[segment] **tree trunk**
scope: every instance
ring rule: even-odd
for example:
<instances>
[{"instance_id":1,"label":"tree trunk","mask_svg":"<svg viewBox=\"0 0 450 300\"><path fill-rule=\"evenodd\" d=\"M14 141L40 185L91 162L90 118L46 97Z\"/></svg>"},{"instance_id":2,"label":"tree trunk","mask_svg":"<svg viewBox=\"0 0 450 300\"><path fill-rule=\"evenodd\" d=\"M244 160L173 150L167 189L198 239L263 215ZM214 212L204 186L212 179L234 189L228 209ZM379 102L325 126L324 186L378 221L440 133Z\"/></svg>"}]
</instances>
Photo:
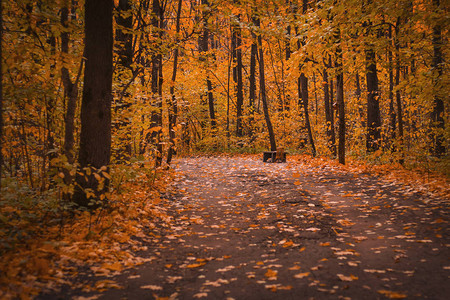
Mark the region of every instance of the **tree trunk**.
<instances>
[{"instance_id":1,"label":"tree trunk","mask_svg":"<svg viewBox=\"0 0 450 300\"><path fill-rule=\"evenodd\" d=\"M153 0L152 9L152 26L155 32L155 37L157 37L159 46L152 57L152 73L151 80L152 102L151 104L154 108L151 114L151 141L156 149L156 156L155 163L157 167L161 165L162 161L162 146L161 142L162 128L162 83L163 79L162 68L162 56L161 52L162 42L162 31L164 24L164 13L159 0Z\"/></svg>"},{"instance_id":2,"label":"tree trunk","mask_svg":"<svg viewBox=\"0 0 450 300\"><path fill-rule=\"evenodd\" d=\"M257 50L256 37L254 33L252 32L253 41L251 45L250 59L249 82L249 103L250 113L252 116L255 111L256 97L256 64Z\"/></svg>"},{"instance_id":3,"label":"tree trunk","mask_svg":"<svg viewBox=\"0 0 450 300\"><path fill-rule=\"evenodd\" d=\"M309 113L308 107L309 107L308 83L308 78L303 74L305 73L301 73L299 78L298 81L298 85L299 95L301 98L301 100L305 116L305 124L308 134L308 140L311 146L312 156L315 157L316 155L316 151L312 133L312 130L310 122Z\"/></svg>"},{"instance_id":4,"label":"tree trunk","mask_svg":"<svg viewBox=\"0 0 450 300\"><path fill-rule=\"evenodd\" d=\"M175 93L175 86L178 64L179 49L178 47L180 28L180 22L182 6L182 0L178 0L178 3L176 19L176 45L173 53L174 56L173 67L170 90L171 99L168 106L169 116L169 133L170 143L167 158L167 162L169 165L175 152L175 133L174 129L176 125L177 121L178 110L177 101Z\"/></svg>"},{"instance_id":5,"label":"tree trunk","mask_svg":"<svg viewBox=\"0 0 450 300\"><path fill-rule=\"evenodd\" d=\"M3 119L3 72L0 68L0 193L1 191L1 182L3 166L3 126L4 128ZM2 10L3 2L4 1L0 0L0 62L4 61L3 60L2 52L3 30L3 19Z\"/></svg>"},{"instance_id":6,"label":"tree trunk","mask_svg":"<svg viewBox=\"0 0 450 300\"><path fill-rule=\"evenodd\" d=\"M202 10L202 14L203 24L202 34L200 38L199 43L200 59L205 62L205 68L208 60L207 55L208 50L209 52L209 28L208 21L210 13L210 6L208 0L201 0L201 5L206 7ZM208 104L209 114L211 127L214 132L217 125L215 116L214 103L214 99L212 91L212 83L207 73L206 80L207 88Z\"/></svg>"},{"instance_id":7,"label":"tree trunk","mask_svg":"<svg viewBox=\"0 0 450 300\"><path fill-rule=\"evenodd\" d=\"M242 126L242 110L244 99L243 91L243 87L242 68L243 70L242 57L241 42L242 40L241 35L241 31L239 23L240 21L240 15L238 14L237 19L238 24L233 24L232 27L233 32L232 37L232 44L234 49L232 49L234 58L235 65L233 69L233 78L236 84L236 110L237 114L236 127L236 136L241 137L243 133Z\"/></svg>"},{"instance_id":8,"label":"tree trunk","mask_svg":"<svg viewBox=\"0 0 450 300\"><path fill-rule=\"evenodd\" d=\"M334 124L334 118L332 108L330 101L330 96L327 67L325 66L323 73L323 80L324 102L325 111L326 127L326 131L328 138L328 146L333 156L336 157L337 154L336 143Z\"/></svg>"},{"instance_id":9,"label":"tree trunk","mask_svg":"<svg viewBox=\"0 0 450 300\"><path fill-rule=\"evenodd\" d=\"M366 147L368 152L372 152L378 150L380 146L381 134L381 121L379 101L378 97L379 95L378 82L376 60L376 56L375 51L372 45L369 45L366 51L366 72L367 94L367 126Z\"/></svg>"},{"instance_id":10,"label":"tree trunk","mask_svg":"<svg viewBox=\"0 0 450 300\"><path fill-rule=\"evenodd\" d=\"M115 32L115 38L118 43L118 47L116 51L118 58L118 63L125 68L132 70L131 66L133 62L133 34L125 31L119 28L117 28ZM133 18L131 12L132 7L130 1L131 0L119 0L119 4L117 8L116 24L127 29L131 31L133 26Z\"/></svg>"},{"instance_id":11,"label":"tree trunk","mask_svg":"<svg viewBox=\"0 0 450 300\"><path fill-rule=\"evenodd\" d=\"M337 70L337 74L336 78L337 84L337 93L336 97L338 108L338 116L339 120L338 125L338 138L339 142L338 147L338 159L340 164L345 164L345 114L344 91L344 83L343 62L343 58L341 44L341 40L340 31L338 27L335 33L336 42L337 46L336 51L336 59L335 66Z\"/></svg>"},{"instance_id":12,"label":"tree trunk","mask_svg":"<svg viewBox=\"0 0 450 300\"><path fill-rule=\"evenodd\" d=\"M396 138L396 115L394 106L394 91L393 93L394 86L394 82L393 59L393 55L392 50L388 49L388 60L389 66L388 64L389 82L389 92L388 96L389 100L389 116L390 120L389 131L389 140L387 144L393 145L390 147L392 151L396 151L395 150L394 142ZM389 40L393 39L392 38L392 28L390 25L388 33Z\"/></svg>"},{"instance_id":13,"label":"tree trunk","mask_svg":"<svg viewBox=\"0 0 450 300\"><path fill-rule=\"evenodd\" d=\"M70 74L67 68L63 66L61 69L62 80L64 88L64 94L67 99L67 103L65 119L65 128L64 151L68 161L71 165L74 161L74 155L73 151L74 145L74 123L76 107L76 101L78 97L78 83L74 84L70 78ZM68 54L69 46L69 33L66 31L68 27L68 21L69 5L68 0L65 0L61 9L61 24L66 30L61 32L61 50L63 54ZM69 181L70 179L66 177L66 184L68 179ZM82 65L79 67L82 68Z\"/></svg>"},{"instance_id":14,"label":"tree trunk","mask_svg":"<svg viewBox=\"0 0 450 300\"><path fill-rule=\"evenodd\" d=\"M271 151L276 151L276 143L272 124L270 119L268 106L266 94L264 64L264 50L262 46L262 37L259 31L257 38L258 43L259 65L259 72L260 86L261 98L263 105L263 110L267 127L268 129L270 143ZM260 29L260 22L259 17L253 17L254 23Z\"/></svg>"},{"instance_id":15,"label":"tree trunk","mask_svg":"<svg viewBox=\"0 0 450 300\"><path fill-rule=\"evenodd\" d=\"M138 71L132 67L133 59L133 34L127 32L127 30L131 31L133 26L133 18L131 12L132 7L131 6L130 0L119 0L119 4L116 8L116 12L115 21L119 28L116 28L115 33L115 51L118 57L117 68L116 73L117 71L122 80L119 84L121 91L120 96L113 100L113 105L116 116L117 116L113 122L116 131L123 130L131 123L126 119L121 117L126 110L131 106L131 102L123 101L124 96L126 96L128 87L133 83ZM130 160L132 149L130 138L122 135L118 135L119 144L116 154L115 160L119 162L126 162ZM125 74L127 79L128 83L123 80L122 74ZM131 79L127 78L131 74Z\"/></svg>"},{"instance_id":16,"label":"tree trunk","mask_svg":"<svg viewBox=\"0 0 450 300\"><path fill-rule=\"evenodd\" d=\"M440 157L446 153L445 145L444 130L445 126L444 119L444 102L442 98L441 91L443 69L442 62L443 64L442 41L442 30L441 25L436 20L436 24L432 27L433 33L432 37L433 53L432 69L433 71L433 110L431 116L433 131L432 135L433 145L432 152L435 157ZM440 0L433 0L433 5L436 11L438 12L440 8Z\"/></svg>"},{"instance_id":17,"label":"tree trunk","mask_svg":"<svg viewBox=\"0 0 450 300\"><path fill-rule=\"evenodd\" d=\"M298 86L299 98L301 98L301 102L304 110L305 118L305 124L308 134L308 139L311 146L312 156L315 157L316 155L316 150L313 138L311 125L310 122L308 106L309 106L308 83L308 79L302 71L298 80ZM303 4L302 9L304 15L307 11L308 0L303 0ZM298 48L300 49L302 45L306 41L298 42ZM302 68L302 65L299 66L300 72ZM296 30L297 32L297 27Z\"/></svg>"},{"instance_id":18,"label":"tree trunk","mask_svg":"<svg viewBox=\"0 0 450 300\"><path fill-rule=\"evenodd\" d=\"M395 35L396 59L396 67L395 84L397 88L396 93L396 100L397 118L399 134L399 148L401 155L399 161L402 165L404 162L404 140L403 123L403 119L402 104L400 90L398 87L400 83L400 70L401 66L400 59L400 50L399 33L399 29L401 18L400 20L400 16L397 20Z\"/></svg>"},{"instance_id":19,"label":"tree trunk","mask_svg":"<svg viewBox=\"0 0 450 300\"><path fill-rule=\"evenodd\" d=\"M113 1L107 0L86 0L85 5L85 53L86 61L81 112L81 125L79 159L80 171L76 178L77 184L73 198L74 203L80 206L95 208L99 206L104 198L109 186L109 181L100 170L106 171L110 162L111 148L111 115L113 42ZM86 172L85 168L90 168L91 172Z\"/></svg>"}]
</instances>

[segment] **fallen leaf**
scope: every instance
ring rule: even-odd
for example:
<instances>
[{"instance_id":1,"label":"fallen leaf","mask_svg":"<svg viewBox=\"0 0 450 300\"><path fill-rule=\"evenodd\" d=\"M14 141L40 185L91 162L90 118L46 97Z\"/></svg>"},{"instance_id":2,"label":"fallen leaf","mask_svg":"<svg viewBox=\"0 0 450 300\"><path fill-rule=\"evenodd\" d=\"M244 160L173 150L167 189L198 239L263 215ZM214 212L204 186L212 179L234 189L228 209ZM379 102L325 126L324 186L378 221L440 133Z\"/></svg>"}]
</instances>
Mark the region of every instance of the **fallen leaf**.
<instances>
[{"instance_id":1,"label":"fallen leaf","mask_svg":"<svg viewBox=\"0 0 450 300\"><path fill-rule=\"evenodd\" d=\"M408 295L397 292L386 290L378 290L378 294L379 293L391 299L403 299L407 297L407 296Z\"/></svg>"},{"instance_id":2,"label":"fallen leaf","mask_svg":"<svg viewBox=\"0 0 450 300\"><path fill-rule=\"evenodd\" d=\"M269 268L265 274L266 277L270 280L276 280L277 278L278 271L270 269Z\"/></svg>"},{"instance_id":3,"label":"fallen leaf","mask_svg":"<svg viewBox=\"0 0 450 300\"><path fill-rule=\"evenodd\" d=\"M358 280L358 277L353 275L347 276L346 276L342 274L337 274L337 275L341 281L351 281Z\"/></svg>"},{"instance_id":4,"label":"fallen leaf","mask_svg":"<svg viewBox=\"0 0 450 300\"><path fill-rule=\"evenodd\" d=\"M139 288L143 289L158 290L162 290L164 289L160 286L154 285L144 285L146 286L142 286Z\"/></svg>"},{"instance_id":5,"label":"fallen leaf","mask_svg":"<svg viewBox=\"0 0 450 300\"><path fill-rule=\"evenodd\" d=\"M303 272L305 273L301 273L294 275L295 278L299 278L300 279L306 277L310 275L310 272Z\"/></svg>"}]
</instances>

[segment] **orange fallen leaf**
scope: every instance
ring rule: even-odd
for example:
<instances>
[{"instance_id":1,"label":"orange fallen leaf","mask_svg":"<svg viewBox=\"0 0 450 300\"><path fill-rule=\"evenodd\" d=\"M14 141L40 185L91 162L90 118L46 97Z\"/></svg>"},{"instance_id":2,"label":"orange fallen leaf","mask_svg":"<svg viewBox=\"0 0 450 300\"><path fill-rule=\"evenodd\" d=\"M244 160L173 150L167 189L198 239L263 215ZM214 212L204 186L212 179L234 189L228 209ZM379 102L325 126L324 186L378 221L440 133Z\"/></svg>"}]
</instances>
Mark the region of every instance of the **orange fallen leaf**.
<instances>
[{"instance_id":1,"label":"orange fallen leaf","mask_svg":"<svg viewBox=\"0 0 450 300\"><path fill-rule=\"evenodd\" d=\"M403 299L407 297L407 296L408 295L397 292L386 290L378 290L378 294L379 293L391 299Z\"/></svg>"},{"instance_id":2,"label":"orange fallen leaf","mask_svg":"<svg viewBox=\"0 0 450 300\"><path fill-rule=\"evenodd\" d=\"M276 280L277 278L278 271L270 269L269 268L265 274L266 277L270 280Z\"/></svg>"},{"instance_id":3,"label":"orange fallen leaf","mask_svg":"<svg viewBox=\"0 0 450 300\"><path fill-rule=\"evenodd\" d=\"M293 276L296 278L301 278L299 279L306 277L310 275L310 272L303 272L305 273L300 273Z\"/></svg>"},{"instance_id":4,"label":"orange fallen leaf","mask_svg":"<svg viewBox=\"0 0 450 300\"><path fill-rule=\"evenodd\" d=\"M190 268L195 268L200 267L206 264L204 263L193 263L195 264L190 264L185 267Z\"/></svg>"}]
</instances>

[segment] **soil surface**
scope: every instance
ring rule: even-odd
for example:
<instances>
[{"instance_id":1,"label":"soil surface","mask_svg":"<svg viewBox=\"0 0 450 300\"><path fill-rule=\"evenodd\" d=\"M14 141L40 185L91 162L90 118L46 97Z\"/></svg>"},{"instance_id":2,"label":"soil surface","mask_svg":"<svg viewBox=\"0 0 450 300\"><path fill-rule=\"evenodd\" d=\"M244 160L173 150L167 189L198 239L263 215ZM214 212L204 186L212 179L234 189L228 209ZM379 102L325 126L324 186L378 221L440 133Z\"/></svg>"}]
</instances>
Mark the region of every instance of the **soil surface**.
<instances>
[{"instance_id":1,"label":"soil surface","mask_svg":"<svg viewBox=\"0 0 450 300\"><path fill-rule=\"evenodd\" d=\"M169 194L164 195L170 203L171 226L154 229L142 238L148 248L140 254L148 261L135 268L126 270L111 278L124 288L87 293L66 286L57 294L40 295L39 299L66 299L80 296L105 299L186 299L448 299L450 292L450 252L448 200L436 198L419 191L421 187L410 187L366 174L358 174L327 166L312 166L299 161L284 163L263 163L260 157L198 157L180 159L174 164L178 174ZM79 281L99 281L105 279L88 275L80 276Z\"/></svg>"}]
</instances>

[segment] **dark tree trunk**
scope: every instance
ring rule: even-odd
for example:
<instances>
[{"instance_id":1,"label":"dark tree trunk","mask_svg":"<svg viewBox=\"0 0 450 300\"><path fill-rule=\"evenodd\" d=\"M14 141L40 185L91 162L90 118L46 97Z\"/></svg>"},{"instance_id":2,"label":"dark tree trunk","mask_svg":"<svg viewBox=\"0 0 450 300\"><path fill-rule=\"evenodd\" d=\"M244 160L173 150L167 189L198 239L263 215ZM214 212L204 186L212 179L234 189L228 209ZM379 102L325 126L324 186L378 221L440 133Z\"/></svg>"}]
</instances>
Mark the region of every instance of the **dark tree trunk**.
<instances>
[{"instance_id":1,"label":"dark tree trunk","mask_svg":"<svg viewBox=\"0 0 450 300\"><path fill-rule=\"evenodd\" d=\"M73 198L74 203L80 206L89 207L98 207L109 185L109 181L100 170L106 171L110 162L111 148L111 115L113 40L113 1L107 0L86 0L85 7L85 52L86 62L81 113L81 125L79 159L80 170L82 174L78 174L76 178L77 184ZM84 168L91 168L92 172L85 172ZM89 196L85 193L89 192Z\"/></svg>"},{"instance_id":2,"label":"dark tree trunk","mask_svg":"<svg viewBox=\"0 0 450 300\"><path fill-rule=\"evenodd\" d=\"M336 100L338 108L338 116L339 120L338 125L338 141L339 139L338 148L338 159L340 164L345 164L345 114L344 91L344 81L343 60L340 31L338 28L334 34L337 46L336 51L336 59L335 66L337 70L337 74L336 78L337 84L336 90L337 88Z\"/></svg>"},{"instance_id":3,"label":"dark tree trunk","mask_svg":"<svg viewBox=\"0 0 450 300\"><path fill-rule=\"evenodd\" d=\"M205 7L202 11L203 26L202 33L199 42L199 46L200 56L201 60L206 62L208 61L207 54L209 50L209 29L208 20L210 15L210 11L205 8L210 8L208 0L201 0L201 4ZM207 89L208 105L210 120L211 128L215 131L217 125L215 116L214 103L214 99L212 89L212 83L210 79L208 74L206 78Z\"/></svg>"},{"instance_id":4,"label":"dark tree trunk","mask_svg":"<svg viewBox=\"0 0 450 300\"><path fill-rule=\"evenodd\" d=\"M332 106L330 102L330 95L329 88L327 66L323 71L323 80L324 102L325 112L326 126L326 130L328 138L328 146L333 156L336 157L337 154L336 143L333 112L332 110Z\"/></svg>"},{"instance_id":5,"label":"dark tree trunk","mask_svg":"<svg viewBox=\"0 0 450 300\"><path fill-rule=\"evenodd\" d=\"M312 156L316 157L316 151L312 133L312 130L310 122L309 113L308 107L309 107L308 83L308 78L303 74L305 73L301 73L298 82L299 97L301 97L301 100L304 112L305 118L305 124L308 134L308 140L311 146Z\"/></svg>"},{"instance_id":6,"label":"dark tree trunk","mask_svg":"<svg viewBox=\"0 0 450 300\"><path fill-rule=\"evenodd\" d=\"M132 70L131 66L133 61L133 34L125 31L130 30L132 30L133 24L133 18L131 12L131 5L130 0L119 0L119 4L117 8L118 13L115 19L117 25L125 28L127 30L116 29L115 33L115 38L118 43L118 47L116 51L118 55L118 63L125 68Z\"/></svg>"},{"instance_id":7,"label":"dark tree trunk","mask_svg":"<svg viewBox=\"0 0 450 300\"><path fill-rule=\"evenodd\" d=\"M133 34L126 31L131 31L133 26L133 18L131 12L132 7L131 6L130 0L119 0L119 4L116 8L117 13L115 18L116 24L121 27L115 29L115 36L116 46L115 50L118 57L117 69L119 74L131 74L132 76L127 84L124 79L119 83L121 90L120 95L117 99L113 99L113 107L118 117L113 121L114 127L117 131L130 125L130 122L126 119L121 117L124 111L132 105L128 102L123 102L123 98L127 95L127 90L134 80L137 75L137 71L133 70L132 64L133 62ZM130 159L132 150L130 138L119 135L119 146L116 150L116 155L115 159L118 161L126 162Z\"/></svg>"},{"instance_id":8,"label":"dark tree trunk","mask_svg":"<svg viewBox=\"0 0 450 300\"><path fill-rule=\"evenodd\" d=\"M389 67L388 65L389 77L389 92L388 96L389 100L389 116L390 120L389 131L389 140L387 144L392 145L391 150L395 150L394 144L393 144L396 138L396 117L394 101L394 91L393 93L394 85L394 81L393 58L393 53L389 48L388 53L388 59ZM392 27L389 27L388 36L391 41L392 38Z\"/></svg>"},{"instance_id":9,"label":"dark tree trunk","mask_svg":"<svg viewBox=\"0 0 450 300\"><path fill-rule=\"evenodd\" d=\"M162 31L164 24L164 13L159 0L153 0L152 9L152 25L155 32L155 36L158 38L158 42L157 53L154 53L152 57L152 67L151 88L153 100L151 104L154 108L151 114L151 128L153 129L151 132L151 141L156 148L156 161L155 159L156 166L160 166L162 162L162 146L161 142L162 126L162 84L163 80L162 67L162 56L161 52L162 42Z\"/></svg>"},{"instance_id":10,"label":"dark tree trunk","mask_svg":"<svg viewBox=\"0 0 450 300\"><path fill-rule=\"evenodd\" d=\"M0 70L0 193L1 191L1 182L3 166L3 129L4 126L3 121L3 86L2 82L3 78L3 73L1 69ZM3 60L2 53L3 29L3 25L2 4L3 6L2 0L0 0L0 62L4 61Z\"/></svg>"},{"instance_id":11,"label":"dark tree trunk","mask_svg":"<svg viewBox=\"0 0 450 300\"><path fill-rule=\"evenodd\" d=\"M432 63L433 75L433 91L434 95L433 100L433 110L431 116L432 126L435 130L432 134L433 145L432 152L434 156L439 157L445 154L446 151L444 142L445 140L443 132L445 127L444 118L444 102L442 98L441 91L443 69L442 62L443 64L442 41L442 31L441 24L437 23L433 26L432 44L433 46L433 59ZM440 8L440 0L433 0L433 6L437 12Z\"/></svg>"},{"instance_id":12,"label":"dark tree trunk","mask_svg":"<svg viewBox=\"0 0 450 300\"><path fill-rule=\"evenodd\" d=\"M308 134L308 139L311 146L312 156L316 157L316 150L313 138L311 124L310 122L308 106L309 106L308 83L308 79L302 71L298 80L298 88L299 96L301 99L301 104L302 104L305 116L305 124ZM304 15L307 11L308 0L303 0L303 4L302 9ZM305 41L302 42L298 41L298 48L300 49L302 45ZM300 72L302 68L302 65L299 66ZM297 27L296 30L297 32Z\"/></svg>"},{"instance_id":13,"label":"dark tree trunk","mask_svg":"<svg viewBox=\"0 0 450 300\"><path fill-rule=\"evenodd\" d=\"M256 36L252 32L253 40L251 47L250 59L249 84L249 107L251 111L251 114L253 114L255 110L256 96L256 63L257 51Z\"/></svg>"},{"instance_id":14,"label":"dark tree trunk","mask_svg":"<svg viewBox=\"0 0 450 300\"><path fill-rule=\"evenodd\" d=\"M398 121L399 144L399 149L401 153L401 157L399 161L402 165L404 162L404 154L403 150L404 144L403 119L402 104L401 98L400 89L397 88L396 95L397 123ZM395 85L398 87L400 83L400 68L401 70L400 53L399 30L400 23L401 21L399 17L397 20L396 29L395 33L396 33L395 39L396 55L396 66Z\"/></svg>"},{"instance_id":15,"label":"dark tree trunk","mask_svg":"<svg viewBox=\"0 0 450 300\"><path fill-rule=\"evenodd\" d=\"M262 38L261 33L258 33L257 39L258 43L259 65L259 72L260 86L261 98L263 105L263 110L267 127L268 129L270 143L271 151L276 151L276 143L273 128L270 117L266 94L264 64L264 50L262 46ZM258 16L253 19L255 24L259 29L260 25L260 21Z\"/></svg>"},{"instance_id":16,"label":"dark tree trunk","mask_svg":"<svg viewBox=\"0 0 450 300\"><path fill-rule=\"evenodd\" d=\"M366 72L367 94L367 128L366 145L367 151L372 152L378 150L380 146L381 134L381 123L380 108L378 96L379 96L378 82L376 60L376 55L372 45L369 45L366 51Z\"/></svg>"},{"instance_id":17,"label":"dark tree trunk","mask_svg":"<svg viewBox=\"0 0 450 300\"><path fill-rule=\"evenodd\" d=\"M65 119L65 128L64 151L68 161L71 165L74 161L74 155L73 151L74 145L74 124L76 107L78 95L78 82L73 83L70 77L70 73L66 67L62 67L61 70L62 80L64 88L64 94L67 100L67 103ZM61 24L66 30L61 32L61 50L63 54L67 54L69 50L69 33L67 32L68 24L69 1L65 0L61 9ZM66 184L69 179L66 173ZM81 75L82 62L81 61L80 70Z\"/></svg>"},{"instance_id":18,"label":"dark tree trunk","mask_svg":"<svg viewBox=\"0 0 450 300\"><path fill-rule=\"evenodd\" d=\"M170 90L171 99L168 106L169 118L169 133L170 143L167 158L168 165L172 160L173 155L176 153L175 148L175 133L174 129L176 125L177 121L178 110L177 101L175 93L175 85L178 65L178 61L179 51L178 45L180 29L180 22L182 6L182 0L178 0L178 3L176 19L176 45L173 54L174 57L172 74Z\"/></svg>"},{"instance_id":19,"label":"dark tree trunk","mask_svg":"<svg viewBox=\"0 0 450 300\"><path fill-rule=\"evenodd\" d=\"M236 84L236 109L237 113L236 128L236 134L239 138L243 133L242 126L242 111L244 99L243 91L243 87L242 68L243 70L242 57L241 42L242 40L241 35L241 31L239 23L240 19L240 15L238 15L237 20L238 24L233 24L232 28L233 32L232 36L233 54L235 65L233 69L233 78Z\"/></svg>"}]
</instances>

